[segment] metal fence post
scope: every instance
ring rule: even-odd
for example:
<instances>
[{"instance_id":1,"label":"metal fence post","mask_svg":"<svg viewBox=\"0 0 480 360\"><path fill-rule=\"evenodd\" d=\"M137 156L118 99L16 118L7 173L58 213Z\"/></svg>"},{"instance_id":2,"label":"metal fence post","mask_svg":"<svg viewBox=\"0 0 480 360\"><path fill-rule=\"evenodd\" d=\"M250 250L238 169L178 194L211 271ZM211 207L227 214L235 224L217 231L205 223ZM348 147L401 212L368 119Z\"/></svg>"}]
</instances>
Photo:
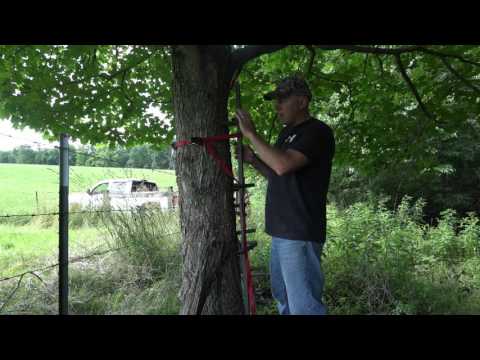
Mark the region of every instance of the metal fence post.
<instances>
[{"instance_id":1,"label":"metal fence post","mask_svg":"<svg viewBox=\"0 0 480 360\"><path fill-rule=\"evenodd\" d=\"M38 192L39 191L35 191L36 204L37 212L38 213L40 212L39 207Z\"/></svg>"},{"instance_id":2,"label":"metal fence post","mask_svg":"<svg viewBox=\"0 0 480 360\"><path fill-rule=\"evenodd\" d=\"M61 134L60 139L60 158L59 156L60 174L59 203L59 315L68 315L68 212L69 208L68 203L69 181L68 148L68 136L65 134Z\"/></svg>"}]
</instances>

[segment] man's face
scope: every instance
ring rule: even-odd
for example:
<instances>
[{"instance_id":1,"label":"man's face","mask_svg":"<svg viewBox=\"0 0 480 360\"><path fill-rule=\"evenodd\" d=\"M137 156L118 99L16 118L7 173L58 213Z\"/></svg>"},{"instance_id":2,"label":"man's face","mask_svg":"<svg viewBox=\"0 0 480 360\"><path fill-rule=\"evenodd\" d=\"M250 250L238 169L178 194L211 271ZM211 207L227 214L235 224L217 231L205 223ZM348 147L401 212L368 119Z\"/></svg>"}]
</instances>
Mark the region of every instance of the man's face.
<instances>
[{"instance_id":1,"label":"man's face","mask_svg":"<svg viewBox=\"0 0 480 360\"><path fill-rule=\"evenodd\" d=\"M279 120L284 124L287 125L295 121L305 110L308 104L307 98L303 96L292 95L287 97L281 98L277 98L275 101L275 108L277 112Z\"/></svg>"}]
</instances>

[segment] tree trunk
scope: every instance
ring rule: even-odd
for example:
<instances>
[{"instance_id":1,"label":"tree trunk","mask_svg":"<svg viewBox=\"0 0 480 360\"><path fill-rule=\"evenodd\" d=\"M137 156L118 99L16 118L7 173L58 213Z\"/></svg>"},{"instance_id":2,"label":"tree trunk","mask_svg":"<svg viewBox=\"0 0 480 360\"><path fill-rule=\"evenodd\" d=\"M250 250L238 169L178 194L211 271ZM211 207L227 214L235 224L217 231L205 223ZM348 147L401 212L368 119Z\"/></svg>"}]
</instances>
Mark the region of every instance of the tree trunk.
<instances>
[{"instance_id":1,"label":"tree trunk","mask_svg":"<svg viewBox=\"0 0 480 360\"><path fill-rule=\"evenodd\" d=\"M203 309L201 314L243 314L243 309L238 258L238 243L235 231L235 217L233 205L232 179L222 172L213 159L206 153L205 148L195 145L188 145L177 150L176 159L176 170L180 201L180 220L182 236L183 275L180 296L182 306L180 314L196 314L199 307ZM225 46L174 46L172 54L174 103L176 134L177 140L189 139L196 136L203 137L227 133L227 109L228 87L227 70L230 54L229 48ZM230 149L227 141L214 144L220 156L230 164ZM205 298L204 307L200 301Z\"/></svg>"}]
</instances>

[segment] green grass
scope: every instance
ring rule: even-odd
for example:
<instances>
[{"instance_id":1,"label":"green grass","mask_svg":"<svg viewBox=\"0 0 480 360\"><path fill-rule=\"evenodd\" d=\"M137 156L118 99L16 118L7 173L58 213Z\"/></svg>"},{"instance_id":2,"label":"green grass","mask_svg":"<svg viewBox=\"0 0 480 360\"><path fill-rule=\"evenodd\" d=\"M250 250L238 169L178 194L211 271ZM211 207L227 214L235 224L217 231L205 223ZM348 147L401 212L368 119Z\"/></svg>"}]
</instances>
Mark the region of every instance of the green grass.
<instances>
[{"instance_id":1,"label":"green grass","mask_svg":"<svg viewBox=\"0 0 480 360\"><path fill-rule=\"evenodd\" d=\"M171 218L175 215L150 210L150 213L126 214L108 214L101 218L96 227L84 226L70 229L69 246L70 263L69 268L69 314L177 314L179 306L177 297L180 281L181 269L178 233L178 223ZM58 226L43 227L33 223L26 226L0 225L0 278L13 276L28 270L39 269L58 262ZM58 289L58 266L57 268L26 275L16 291L18 278L0 283L0 307L5 314L53 314L57 313ZM107 249L113 250L98 256L89 256Z\"/></svg>"},{"instance_id":2,"label":"green grass","mask_svg":"<svg viewBox=\"0 0 480 360\"><path fill-rule=\"evenodd\" d=\"M58 226L43 228L33 225L22 226L4 225L0 225L0 277L6 277L20 273L27 270L44 267L57 262L58 250ZM105 248L106 243L102 234L97 228L84 227L76 229L69 229L69 253L70 257L92 252L90 249Z\"/></svg>"},{"instance_id":3,"label":"green grass","mask_svg":"<svg viewBox=\"0 0 480 360\"><path fill-rule=\"evenodd\" d=\"M11 164L0 164L0 182L2 186L0 194L0 215L11 214L36 213L47 210L55 209L58 203L59 179L59 166L49 165ZM153 181L161 188L172 186L176 189L176 181L174 171L168 170L133 169L90 167L72 166L69 173L70 181L70 192L81 192L92 186L98 181L113 178L141 178Z\"/></svg>"}]
</instances>

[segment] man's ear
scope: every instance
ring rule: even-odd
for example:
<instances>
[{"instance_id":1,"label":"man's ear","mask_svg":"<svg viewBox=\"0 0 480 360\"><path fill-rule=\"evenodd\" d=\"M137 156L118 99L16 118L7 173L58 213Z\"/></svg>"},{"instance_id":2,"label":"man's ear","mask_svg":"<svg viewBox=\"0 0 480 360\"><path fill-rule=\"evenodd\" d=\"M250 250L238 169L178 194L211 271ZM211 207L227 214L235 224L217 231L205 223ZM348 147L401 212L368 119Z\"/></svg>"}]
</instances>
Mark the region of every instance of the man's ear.
<instances>
[{"instance_id":1,"label":"man's ear","mask_svg":"<svg viewBox=\"0 0 480 360\"><path fill-rule=\"evenodd\" d=\"M308 98L304 96L301 96L299 99L299 103L300 107L302 110L308 107Z\"/></svg>"}]
</instances>

